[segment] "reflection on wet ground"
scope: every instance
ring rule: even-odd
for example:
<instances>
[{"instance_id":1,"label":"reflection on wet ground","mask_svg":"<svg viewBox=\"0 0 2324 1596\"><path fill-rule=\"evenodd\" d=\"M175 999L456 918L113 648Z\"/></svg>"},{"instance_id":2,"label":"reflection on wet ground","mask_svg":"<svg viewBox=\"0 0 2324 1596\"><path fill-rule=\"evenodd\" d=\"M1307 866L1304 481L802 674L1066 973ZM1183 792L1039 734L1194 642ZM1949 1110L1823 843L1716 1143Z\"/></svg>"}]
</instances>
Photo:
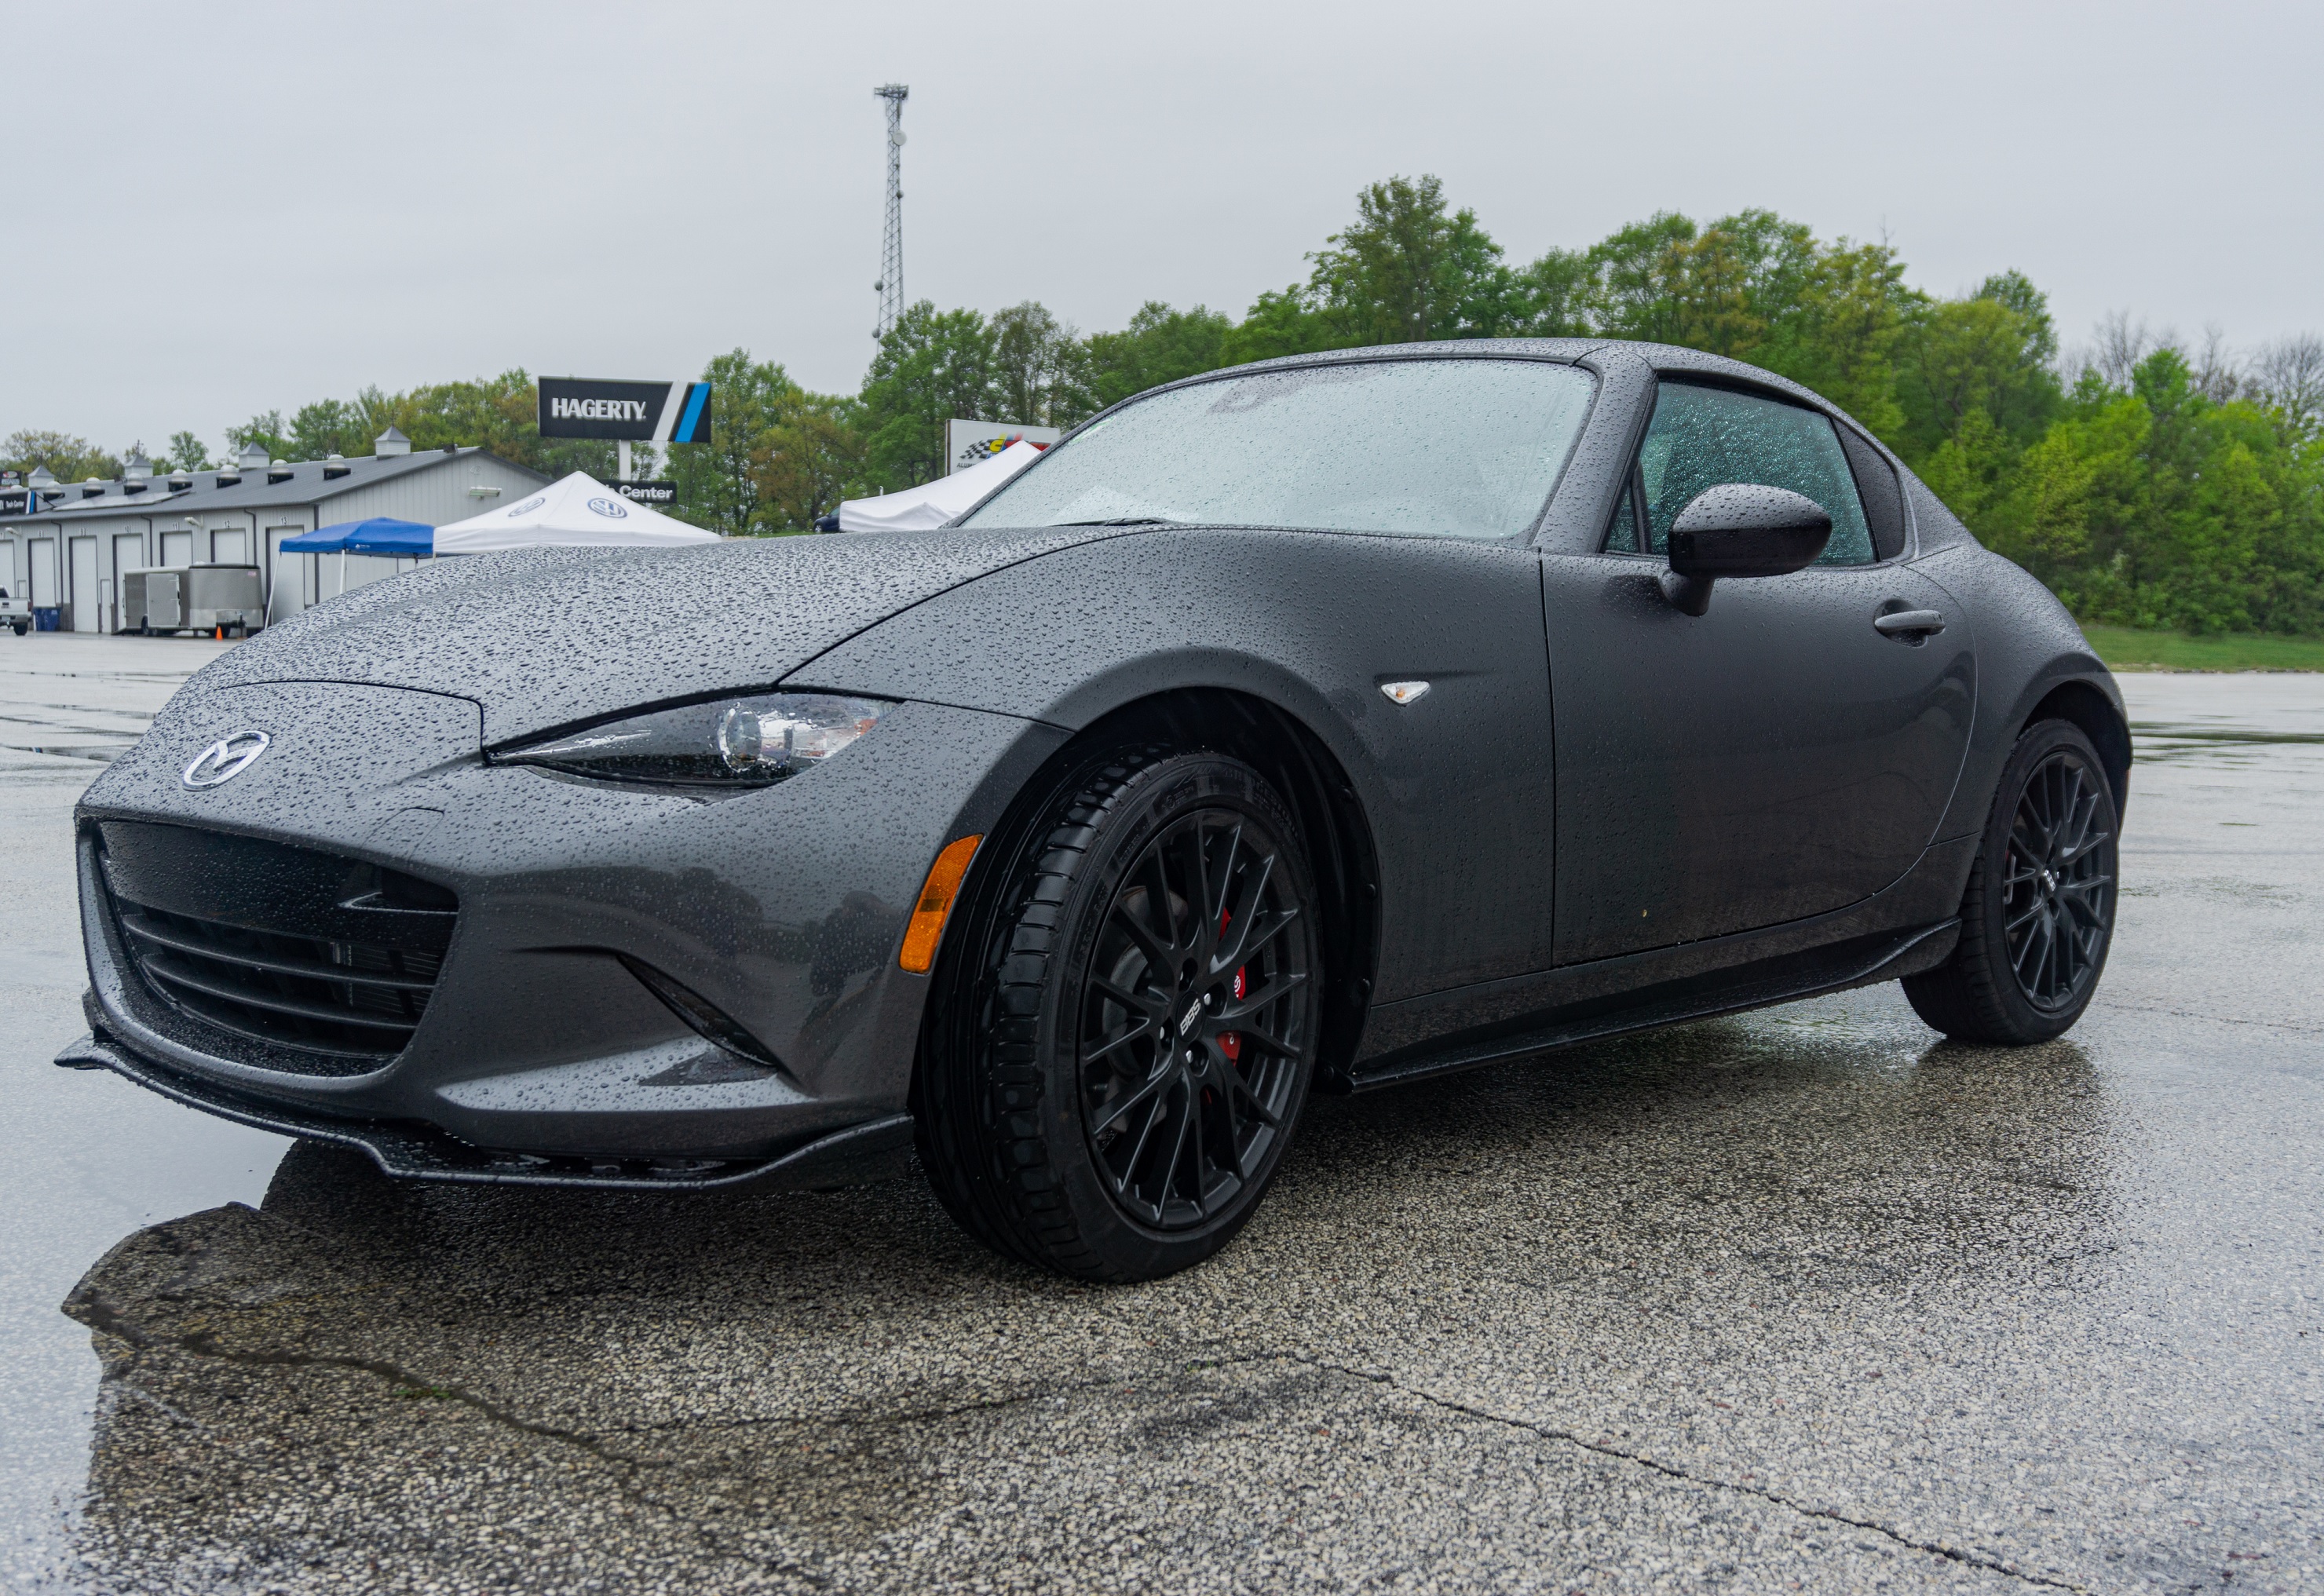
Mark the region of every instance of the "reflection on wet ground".
<instances>
[{"instance_id":1,"label":"reflection on wet ground","mask_svg":"<svg viewBox=\"0 0 2324 1596\"><path fill-rule=\"evenodd\" d=\"M232 645L182 640L122 639L72 636L28 638L0 650L0 752L105 762L119 755L143 733L153 713L190 671Z\"/></svg>"},{"instance_id":2,"label":"reflection on wet ground","mask_svg":"<svg viewBox=\"0 0 2324 1596\"><path fill-rule=\"evenodd\" d=\"M2304 743L2142 764L2126 850L2125 921L2104 1001L2067 1042L2016 1053L1939 1044L1889 987L1555 1055L1543 1061L1315 1107L1277 1192L1234 1249L1190 1275L1134 1289L1093 1289L1025 1273L957 1234L918 1183L761 1199L480 1193L389 1183L361 1159L302 1143L244 1201L119 1229L66 1302L102 1362L85 1495L53 1545L59 1581L94 1589L1630 1589L2317 1588L2324 1575L2317 1532L2319 1091L2324 1029L2312 998L2319 847ZM2133 678L2141 718L2203 726L2234 715L2240 678ZM63 1076L92 1112L134 1097L120 1082ZM2324 715L2324 682L2307 681L2267 715Z\"/></svg>"},{"instance_id":3,"label":"reflection on wet ground","mask_svg":"<svg viewBox=\"0 0 2324 1596\"><path fill-rule=\"evenodd\" d=\"M2242 673L2227 675L2148 674L2125 679L2134 684L2133 728L2139 760L2149 762L2180 762L2191 759L2237 763L2262 757L2270 750L2324 744L2324 696L2316 692L2313 677L2289 673Z\"/></svg>"}]
</instances>

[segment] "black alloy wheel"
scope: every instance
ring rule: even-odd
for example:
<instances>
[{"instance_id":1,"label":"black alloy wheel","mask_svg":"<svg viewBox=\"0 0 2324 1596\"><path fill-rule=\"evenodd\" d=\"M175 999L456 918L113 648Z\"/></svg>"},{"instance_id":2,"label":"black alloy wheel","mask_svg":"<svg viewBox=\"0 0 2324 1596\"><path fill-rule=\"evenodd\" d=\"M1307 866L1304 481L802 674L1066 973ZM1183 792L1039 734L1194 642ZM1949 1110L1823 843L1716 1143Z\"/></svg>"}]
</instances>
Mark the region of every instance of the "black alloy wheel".
<instances>
[{"instance_id":1,"label":"black alloy wheel","mask_svg":"<svg viewBox=\"0 0 2324 1596\"><path fill-rule=\"evenodd\" d=\"M2047 720L2026 730L2005 767L1990 821L1962 903L1960 941L1946 964L1902 983L1922 1019L1955 1039L2018 1045L2052 1039L2074 1024L2096 991L2110 942L2117 896L2117 809L2111 782L2086 734L2069 723Z\"/></svg>"},{"instance_id":2,"label":"black alloy wheel","mask_svg":"<svg viewBox=\"0 0 2324 1596\"><path fill-rule=\"evenodd\" d=\"M1081 766L974 870L939 959L924 1034L915 1116L923 1163L945 1206L973 1236L1027 1262L1087 1279L1153 1279L1199 1262L1226 1242L1251 1215L1289 1144L1310 1085L1321 1023L1321 974L1313 881L1300 830L1287 807L1254 769L1225 755L1142 748Z\"/></svg>"},{"instance_id":3,"label":"black alloy wheel","mask_svg":"<svg viewBox=\"0 0 2324 1596\"><path fill-rule=\"evenodd\" d=\"M2074 1003L2096 976L2107 942L2114 888L2112 817L2102 775L2069 748L2048 753L2030 773L2018 798L2004 856L2001 915L2007 958L2020 990L2035 1008L2052 1011Z\"/></svg>"},{"instance_id":4,"label":"black alloy wheel","mask_svg":"<svg viewBox=\"0 0 2324 1596\"><path fill-rule=\"evenodd\" d=\"M1185 812L1147 844L1117 888L1084 981L1078 1029L1084 1128L1114 1201L1137 1220L1162 1232L1193 1229L1231 1207L1268 1158L1300 1084L1307 1053L1309 964L1301 904L1290 896L1281 840L1257 817L1240 809L1213 807Z\"/></svg>"}]
</instances>

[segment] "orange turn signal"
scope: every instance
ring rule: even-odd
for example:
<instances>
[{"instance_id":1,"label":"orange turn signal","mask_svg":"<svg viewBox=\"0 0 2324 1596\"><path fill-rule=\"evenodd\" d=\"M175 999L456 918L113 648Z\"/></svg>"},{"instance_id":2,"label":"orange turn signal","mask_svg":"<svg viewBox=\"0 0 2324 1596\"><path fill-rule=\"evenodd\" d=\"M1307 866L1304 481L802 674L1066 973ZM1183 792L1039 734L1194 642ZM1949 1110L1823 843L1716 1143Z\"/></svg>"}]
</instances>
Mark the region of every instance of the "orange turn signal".
<instances>
[{"instance_id":1,"label":"orange turn signal","mask_svg":"<svg viewBox=\"0 0 2324 1596\"><path fill-rule=\"evenodd\" d=\"M905 934L899 963L905 971L924 973L931 970L940 936L974 853L982 838L981 834L960 837L943 848L930 870Z\"/></svg>"}]
</instances>

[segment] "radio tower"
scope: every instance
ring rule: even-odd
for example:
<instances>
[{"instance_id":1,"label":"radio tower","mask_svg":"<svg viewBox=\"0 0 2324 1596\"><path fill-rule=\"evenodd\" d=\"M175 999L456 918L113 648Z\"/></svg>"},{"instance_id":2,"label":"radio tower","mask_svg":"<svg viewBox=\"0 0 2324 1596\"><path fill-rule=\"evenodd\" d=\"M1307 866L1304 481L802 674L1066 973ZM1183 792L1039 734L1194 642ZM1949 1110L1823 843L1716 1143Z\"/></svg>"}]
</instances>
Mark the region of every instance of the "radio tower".
<instances>
[{"instance_id":1,"label":"radio tower","mask_svg":"<svg viewBox=\"0 0 2324 1596\"><path fill-rule=\"evenodd\" d=\"M907 138L900 125L901 112L909 89L902 84L888 84L875 88L874 95L886 102L887 152L886 213L881 279L874 286L879 298L878 323L873 337L882 337L899 319L903 308L900 152Z\"/></svg>"}]
</instances>

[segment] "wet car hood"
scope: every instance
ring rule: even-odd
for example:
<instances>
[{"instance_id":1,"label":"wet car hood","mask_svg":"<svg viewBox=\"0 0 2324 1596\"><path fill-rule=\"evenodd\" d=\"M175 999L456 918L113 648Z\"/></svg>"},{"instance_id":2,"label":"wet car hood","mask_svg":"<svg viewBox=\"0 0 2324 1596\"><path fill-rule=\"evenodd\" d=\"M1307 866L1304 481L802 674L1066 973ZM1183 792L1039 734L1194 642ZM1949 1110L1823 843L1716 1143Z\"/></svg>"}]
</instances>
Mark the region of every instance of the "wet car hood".
<instances>
[{"instance_id":1,"label":"wet car hood","mask_svg":"<svg viewBox=\"0 0 2324 1596\"><path fill-rule=\"evenodd\" d=\"M1118 526L990 532L872 533L740 540L682 549L540 549L438 559L406 576L366 586L272 628L205 668L188 686L189 693L256 683L335 681L412 688L470 698L481 705L486 745L672 698L770 686L862 629L966 581L1047 553L1130 532Z\"/></svg>"}]
</instances>

